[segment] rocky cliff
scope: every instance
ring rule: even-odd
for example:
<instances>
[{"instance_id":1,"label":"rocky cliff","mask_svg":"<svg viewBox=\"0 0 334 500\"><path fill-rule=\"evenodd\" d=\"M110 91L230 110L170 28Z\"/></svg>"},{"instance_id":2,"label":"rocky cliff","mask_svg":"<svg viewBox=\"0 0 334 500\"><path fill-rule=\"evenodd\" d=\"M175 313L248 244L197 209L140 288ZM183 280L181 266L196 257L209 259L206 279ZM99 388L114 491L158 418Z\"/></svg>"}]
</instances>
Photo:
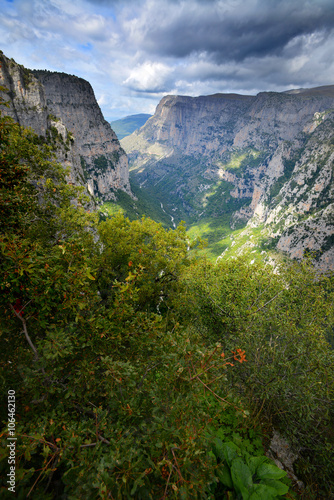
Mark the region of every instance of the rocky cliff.
<instances>
[{"instance_id":1,"label":"rocky cliff","mask_svg":"<svg viewBox=\"0 0 334 500\"><path fill-rule=\"evenodd\" d=\"M70 75L45 71L31 71L0 54L0 85L8 90L1 93L10 106L3 109L3 113L10 115L23 126L29 126L38 134L44 137L49 137L58 144L58 158L61 163L70 167L71 172L69 181L81 185L85 185L91 195L103 201L115 199L115 192L120 189L131 195L129 180L127 157L110 125L104 119L96 100L91 85L86 81L77 77Z\"/></svg>"},{"instance_id":2,"label":"rocky cliff","mask_svg":"<svg viewBox=\"0 0 334 500\"><path fill-rule=\"evenodd\" d=\"M333 133L334 85L315 89L306 89L280 93L264 92L254 96L228 95L220 94L195 98L179 96L168 96L162 99L153 117L138 131L121 141L129 156L131 173L144 189L159 197L167 210L178 220L184 219L192 226L203 226L207 230L201 233L216 245L216 254L226 249L228 233L244 228L243 237L247 234L247 228L258 228L262 239L269 238L276 248L295 258L301 258L307 249L317 252L317 265L323 268L334 268L333 241L333 170L334 138Z\"/></svg>"}]
</instances>

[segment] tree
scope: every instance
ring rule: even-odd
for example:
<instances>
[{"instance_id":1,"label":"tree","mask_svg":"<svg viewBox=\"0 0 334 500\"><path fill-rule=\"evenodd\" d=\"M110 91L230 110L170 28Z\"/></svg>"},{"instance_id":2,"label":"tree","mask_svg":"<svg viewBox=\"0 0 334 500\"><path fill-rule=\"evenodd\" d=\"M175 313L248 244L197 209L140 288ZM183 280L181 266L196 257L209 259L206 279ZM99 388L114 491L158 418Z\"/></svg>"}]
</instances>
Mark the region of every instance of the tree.
<instances>
[{"instance_id":1,"label":"tree","mask_svg":"<svg viewBox=\"0 0 334 500\"><path fill-rule=\"evenodd\" d=\"M106 300L112 301L114 280L123 281L130 271L137 268L141 270L136 277L136 285L138 289L138 302L137 307L151 311L166 310L170 305L171 294L175 293L182 268L189 264L190 260L187 249L188 245L186 235L185 227L180 224L176 230L165 230L162 225L144 217L140 220L130 221L120 213L114 217L100 224L99 234L103 249L99 258L98 284L102 297Z\"/></svg>"},{"instance_id":2,"label":"tree","mask_svg":"<svg viewBox=\"0 0 334 500\"><path fill-rule=\"evenodd\" d=\"M215 266L190 255L184 226L168 231L148 218L131 222L120 214L98 225L96 215L88 213L82 191L66 184L66 172L56 163L51 150L31 132L0 116L0 167L3 207L0 240L1 261L0 299L2 416L5 427L1 435L0 469L6 479L8 467L7 391L16 392L16 491L18 498L139 498L219 498L223 495L256 496L258 491L279 499L287 491L282 472L267 462L259 435L254 429L257 413L271 417L275 412L292 430L294 422L301 423L299 433L308 447L314 436L311 428L315 421L321 441L330 422L332 406L325 411L326 399L331 402L333 385L331 355L322 333L329 321L331 284L297 267L278 275L262 265L250 267L242 260L220 263ZM1 496L12 495L4 481L1 485ZM248 492L243 487L242 473L247 473ZM312 390L318 380L322 382L315 397ZM248 417L247 405L254 410L255 417Z\"/></svg>"},{"instance_id":3,"label":"tree","mask_svg":"<svg viewBox=\"0 0 334 500\"><path fill-rule=\"evenodd\" d=\"M256 421L264 418L283 432L300 453L299 469L301 474L311 474L306 478L311 481L311 475L316 472L318 481L330 492L334 459L331 432L334 414L334 353L325 335L333 326L333 276L319 275L308 261L299 264L290 262L280 266L278 273L273 271L272 267L261 263L249 265L246 257L229 260L221 260L215 265L204 261L189 267L182 280L183 294L179 299L180 309L180 321L192 322L208 342L219 341L226 350L241 346L247 353L247 361L239 370L228 372L231 388L245 397Z\"/></svg>"}]
</instances>

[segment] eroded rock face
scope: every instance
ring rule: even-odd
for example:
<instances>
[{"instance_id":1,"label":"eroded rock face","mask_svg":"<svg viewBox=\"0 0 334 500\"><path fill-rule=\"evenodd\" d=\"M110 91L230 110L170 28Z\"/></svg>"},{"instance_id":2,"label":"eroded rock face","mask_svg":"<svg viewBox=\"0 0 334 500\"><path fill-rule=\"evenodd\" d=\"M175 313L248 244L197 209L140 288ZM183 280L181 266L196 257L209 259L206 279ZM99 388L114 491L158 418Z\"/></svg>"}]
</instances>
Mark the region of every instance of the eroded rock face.
<instances>
[{"instance_id":1,"label":"eroded rock face","mask_svg":"<svg viewBox=\"0 0 334 500\"><path fill-rule=\"evenodd\" d=\"M83 79L67 74L39 71L33 71L35 75L44 88L47 106L55 116L60 117L62 121L75 138L76 143L91 194L105 200L112 199L114 190L120 189L131 195L131 191L129 181L127 157L110 125L104 118L95 98L91 85Z\"/></svg>"},{"instance_id":2,"label":"eroded rock face","mask_svg":"<svg viewBox=\"0 0 334 500\"><path fill-rule=\"evenodd\" d=\"M228 212L232 229L248 222L252 227L264 226L266 234L276 239L277 248L296 258L302 258L306 249L318 252L318 265L322 268L334 268L333 253L332 213L331 203L333 199L334 114L330 110L334 108L334 86L300 90L282 93L264 92L256 96L218 95L194 98L179 96L165 96L157 107L155 115L139 130L121 141L129 157L130 169L139 183L162 197L161 185L168 182L169 200L164 197L164 207L169 210L174 210L191 223L201 218L222 216ZM206 186L207 194L203 193L202 186ZM217 199L221 195L221 204Z\"/></svg>"},{"instance_id":3,"label":"eroded rock face","mask_svg":"<svg viewBox=\"0 0 334 500\"><path fill-rule=\"evenodd\" d=\"M3 113L10 116L21 125L26 127L30 126L37 134L57 141L58 147L58 160L65 166L69 166L71 170L69 182L79 185L85 185L91 196L103 201L115 199L115 191L119 189L132 195L129 182L128 166L127 157L110 125L105 121L95 98L91 85L84 80L70 75L45 71L31 72L0 54L0 85L6 87L9 91L0 93L9 104L9 108L3 108Z\"/></svg>"},{"instance_id":4,"label":"eroded rock face","mask_svg":"<svg viewBox=\"0 0 334 500\"><path fill-rule=\"evenodd\" d=\"M301 259L307 250L317 255L316 264L321 270L334 269L334 130L334 113L329 111L321 122L307 138L303 147L292 164L292 170L290 178L284 183L276 196L271 199L268 192L263 194L262 203L268 207L264 219L265 227L269 232L270 236L277 238L277 249L286 252L293 258Z\"/></svg>"},{"instance_id":5,"label":"eroded rock face","mask_svg":"<svg viewBox=\"0 0 334 500\"><path fill-rule=\"evenodd\" d=\"M0 53L0 85L8 89L8 93L1 92L1 96L10 104L10 108L2 108L2 112L10 116L24 127L30 127L39 135L45 136L48 125L47 117L48 115L44 90L42 86L33 76L30 71L19 65L14 60L10 60Z\"/></svg>"}]
</instances>

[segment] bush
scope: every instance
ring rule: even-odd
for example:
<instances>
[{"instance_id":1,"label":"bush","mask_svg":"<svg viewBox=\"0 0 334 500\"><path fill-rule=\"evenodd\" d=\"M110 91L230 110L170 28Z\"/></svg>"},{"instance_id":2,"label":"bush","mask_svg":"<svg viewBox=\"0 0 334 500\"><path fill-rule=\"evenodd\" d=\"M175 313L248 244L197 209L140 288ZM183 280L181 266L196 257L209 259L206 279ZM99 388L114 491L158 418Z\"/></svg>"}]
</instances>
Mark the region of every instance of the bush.
<instances>
[{"instance_id":1,"label":"bush","mask_svg":"<svg viewBox=\"0 0 334 500\"><path fill-rule=\"evenodd\" d=\"M0 460L2 498L11 497L7 482L10 431L16 436L16 498L135 498L142 499L171 498L214 499L226 494L231 498L275 498L288 492L282 472L266 459L257 423L265 417L276 426L284 426L293 444L298 444L311 473L314 462L307 456L314 452L319 483L330 491L332 400L333 392L333 355L324 337L330 321L331 280L314 276L308 267L293 266L276 274L263 265L248 266L242 259L212 265L189 254L184 226L169 231L147 218L131 222L120 214L98 225L96 215L87 212L81 191L66 184L64 169L53 161L51 150L32 134L0 116L0 153L2 210L0 214L1 288L0 296L2 420ZM8 391L15 392L15 429L8 429Z\"/></svg>"},{"instance_id":2,"label":"bush","mask_svg":"<svg viewBox=\"0 0 334 500\"><path fill-rule=\"evenodd\" d=\"M196 263L188 269L183 281L183 297L180 303L180 321L190 321L197 326L208 343L220 341L226 350L240 345L247 353L247 361L239 370L229 372L230 389L244 397L252 411L252 418L255 423L265 419L281 430L299 453L298 472L308 481L312 481L311 475L316 473L318 483L326 494L331 491L333 472L333 436L331 429L333 425L334 353L326 338L333 322L333 278L317 275L307 262L300 265L292 263L280 268L279 273L274 273L271 266L262 264L248 265L246 259L235 259L227 261L220 260L217 265Z\"/></svg>"}]
</instances>

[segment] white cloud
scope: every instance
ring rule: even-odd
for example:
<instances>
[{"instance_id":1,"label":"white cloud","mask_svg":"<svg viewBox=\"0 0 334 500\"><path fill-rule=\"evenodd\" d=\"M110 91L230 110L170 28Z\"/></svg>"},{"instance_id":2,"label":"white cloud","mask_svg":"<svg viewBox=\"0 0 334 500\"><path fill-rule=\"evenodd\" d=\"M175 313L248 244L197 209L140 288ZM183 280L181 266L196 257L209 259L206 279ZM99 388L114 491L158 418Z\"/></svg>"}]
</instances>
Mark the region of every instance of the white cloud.
<instances>
[{"instance_id":1,"label":"white cloud","mask_svg":"<svg viewBox=\"0 0 334 500\"><path fill-rule=\"evenodd\" d=\"M199 95L222 92L256 93L263 90L284 90L292 86L315 86L334 83L334 6L332 0L318 0L312 4L307 0L298 0L298 6L290 0L271 2L263 0L49 0L2 0L0 22L0 47L8 57L12 57L27 67L62 71L82 77L91 83L106 117L111 118L139 112L151 112L164 93Z\"/></svg>"},{"instance_id":2,"label":"white cloud","mask_svg":"<svg viewBox=\"0 0 334 500\"><path fill-rule=\"evenodd\" d=\"M164 64L157 62L146 62L143 64L139 65L131 71L129 77L122 83L131 89L143 92L152 92L157 93L167 90L168 87L166 83L171 75L173 70Z\"/></svg>"}]
</instances>

